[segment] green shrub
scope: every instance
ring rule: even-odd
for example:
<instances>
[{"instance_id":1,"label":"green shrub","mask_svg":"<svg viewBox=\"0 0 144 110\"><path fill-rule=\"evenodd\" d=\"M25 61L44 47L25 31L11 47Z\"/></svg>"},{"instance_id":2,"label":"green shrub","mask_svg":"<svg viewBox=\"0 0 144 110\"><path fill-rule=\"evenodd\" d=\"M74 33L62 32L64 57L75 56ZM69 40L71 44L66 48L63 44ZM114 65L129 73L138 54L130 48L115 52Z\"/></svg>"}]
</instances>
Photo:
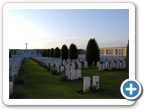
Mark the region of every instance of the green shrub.
<instances>
[{"instance_id":1,"label":"green shrub","mask_svg":"<svg viewBox=\"0 0 144 110\"><path fill-rule=\"evenodd\" d=\"M43 64L43 67L46 68L46 64Z\"/></svg>"},{"instance_id":2,"label":"green shrub","mask_svg":"<svg viewBox=\"0 0 144 110\"><path fill-rule=\"evenodd\" d=\"M61 75L65 74L65 72L58 72L59 75Z\"/></svg>"},{"instance_id":3,"label":"green shrub","mask_svg":"<svg viewBox=\"0 0 144 110\"><path fill-rule=\"evenodd\" d=\"M96 88L98 87L94 86L91 86L89 89L94 92L98 91L97 90Z\"/></svg>"},{"instance_id":4,"label":"green shrub","mask_svg":"<svg viewBox=\"0 0 144 110\"><path fill-rule=\"evenodd\" d=\"M22 76L20 77L16 77L14 81L14 84L24 84L24 77Z\"/></svg>"},{"instance_id":5,"label":"green shrub","mask_svg":"<svg viewBox=\"0 0 144 110\"><path fill-rule=\"evenodd\" d=\"M57 71L54 67L54 69L52 69L52 75L57 75Z\"/></svg>"},{"instance_id":6,"label":"green shrub","mask_svg":"<svg viewBox=\"0 0 144 110\"><path fill-rule=\"evenodd\" d=\"M47 67L47 71L51 71L51 68L49 67Z\"/></svg>"},{"instance_id":7,"label":"green shrub","mask_svg":"<svg viewBox=\"0 0 144 110\"><path fill-rule=\"evenodd\" d=\"M62 76L61 74L61 81L68 81L68 79L67 75L63 74Z\"/></svg>"}]
</instances>

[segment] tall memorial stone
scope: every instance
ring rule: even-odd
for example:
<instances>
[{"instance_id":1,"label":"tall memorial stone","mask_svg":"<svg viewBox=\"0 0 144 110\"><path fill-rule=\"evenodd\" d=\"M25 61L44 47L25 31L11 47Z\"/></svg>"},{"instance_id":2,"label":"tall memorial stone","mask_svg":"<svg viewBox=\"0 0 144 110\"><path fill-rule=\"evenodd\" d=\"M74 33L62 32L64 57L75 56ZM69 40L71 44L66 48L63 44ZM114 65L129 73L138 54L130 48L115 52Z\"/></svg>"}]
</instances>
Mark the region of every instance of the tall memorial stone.
<instances>
[{"instance_id":1,"label":"tall memorial stone","mask_svg":"<svg viewBox=\"0 0 144 110\"><path fill-rule=\"evenodd\" d=\"M97 86L97 89L99 89L99 76L93 76L93 86Z\"/></svg>"},{"instance_id":2,"label":"tall memorial stone","mask_svg":"<svg viewBox=\"0 0 144 110\"><path fill-rule=\"evenodd\" d=\"M76 79L81 78L81 71L82 70L78 69L76 71Z\"/></svg>"},{"instance_id":3,"label":"tall memorial stone","mask_svg":"<svg viewBox=\"0 0 144 110\"><path fill-rule=\"evenodd\" d=\"M90 85L90 77L86 76L88 77L84 77L83 84L83 92L85 92L85 90L89 89Z\"/></svg>"}]
</instances>

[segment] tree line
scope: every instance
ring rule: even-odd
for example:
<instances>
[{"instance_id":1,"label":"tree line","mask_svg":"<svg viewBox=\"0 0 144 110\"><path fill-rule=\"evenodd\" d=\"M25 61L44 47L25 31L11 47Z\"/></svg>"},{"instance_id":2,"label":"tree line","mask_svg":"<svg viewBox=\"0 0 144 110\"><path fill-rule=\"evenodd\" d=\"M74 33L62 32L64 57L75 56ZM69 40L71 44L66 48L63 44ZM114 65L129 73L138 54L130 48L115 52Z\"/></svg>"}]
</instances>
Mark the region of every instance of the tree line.
<instances>
[{"instance_id":1,"label":"tree line","mask_svg":"<svg viewBox=\"0 0 144 110\"><path fill-rule=\"evenodd\" d=\"M64 44L60 50L59 47L48 49L43 50L42 52L42 56L45 57L50 57L59 58L61 57L63 61L63 59L67 60L68 58L71 59L77 59L78 57L78 51L77 46L73 43L72 43L69 48ZM93 38L94 39L90 39L87 44L86 51L86 53L85 58L89 65L91 65L94 60L95 64L96 64L96 62L98 62L100 58L100 53L99 46L95 39ZM127 67L129 70L129 43L128 41L127 47L126 62ZM11 58L11 51L9 51L9 58Z\"/></svg>"}]
</instances>

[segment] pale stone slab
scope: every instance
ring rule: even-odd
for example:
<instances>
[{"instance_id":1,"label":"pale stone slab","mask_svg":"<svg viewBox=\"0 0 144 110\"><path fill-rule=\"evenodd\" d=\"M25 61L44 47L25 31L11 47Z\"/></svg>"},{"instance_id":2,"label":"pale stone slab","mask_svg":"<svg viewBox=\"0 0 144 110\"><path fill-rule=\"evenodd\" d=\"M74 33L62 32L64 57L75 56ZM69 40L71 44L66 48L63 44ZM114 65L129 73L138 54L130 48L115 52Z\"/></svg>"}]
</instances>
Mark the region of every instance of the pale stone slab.
<instances>
[{"instance_id":1,"label":"pale stone slab","mask_svg":"<svg viewBox=\"0 0 144 110\"><path fill-rule=\"evenodd\" d=\"M64 71L64 66L61 66L61 72Z\"/></svg>"},{"instance_id":2,"label":"pale stone slab","mask_svg":"<svg viewBox=\"0 0 144 110\"><path fill-rule=\"evenodd\" d=\"M106 68L105 63L103 63L103 70L107 69Z\"/></svg>"},{"instance_id":3,"label":"pale stone slab","mask_svg":"<svg viewBox=\"0 0 144 110\"><path fill-rule=\"evenodd\" d=\"M12 81L14 82L15 79L17 75L17 72L12 72Z\"/></svg>"},{"instance_id":4,"label":"pale stone slab","mask_svg":"<svg viewBox=\"0 0 144 110\"><path fill-rule=\"evenodd\" d=\"M84 63L84 67L87 68L88 68L88 64L86 60Z\"/></svg>"},{"instance_id":5,"label":"pale stone slab","mask_svg":"<svg viewBox=\"0 0 144 110\"><path fill-rule=\"evenodd\" d=\"M9 96L12 92L13 94L13 82L9 82Z\"/></svg>"},{"instance_id":6,"label":"pale stone slab","mask_svg":"<svg viewBox=\"0 0 144 110\"><path fill-rule=\"evenodd\" d=\"M113 63L110 63L110 69L114 68L113 67Z\"/></svg>"},{"instance_id":7,"label":"pale stone slab","mask_svg":"<svg viewBox=\"0 0 144 110\"><path fill-rule=\"evenodd\" d=\"M75 80L76 76L75 74L75 70L73 68L71 71L70 69L71 80Z\"/></svg>"},{"instance_id":8,"label":"pale stone slab","mask_svg":"<svg viewBox=\"0 0 144 110\"><path fill-rule=\"evenodd\" d=\"M57 73L59 72L59 67L60 66L56 67Z\"/></svg>"},{"instance_id":9,"label":"pale stone slab","mask_svg":"<svg viewBox=\"0 0 144 110\"><path fill-rule=\"evenodd\" d=\"M97 87L98 90L99 88L99 76L93 76L93 86L96 86L97 81L98 82Z\"/></svg>"},{"instance_id":10,"label":"pale stone slab","mask_svg":"<svg viewBox=\"0 0 144 110\"><path fill-rule=\"evenodd\" d=\"M113 68L116 68L116 63L113 63Z\"/></svg>"},{"instance_id":11,"label":"pale stone slab","mask_svg":"<svg viewBox=\"0 0 144 110\"><path fill-rule=\"evenodd\" d=\"M93 67L95 63L95 62L94 60L92 63Z\"/></svg>"},{"instance_id":12,"label":"pale stone slab","mask_svg":"<svg viewBox=\"0 0 144 110\"><path fill-rule=\"evenodd\" d=\"M89 89L90 85L90 77L84 77L83 84L83 92L88 89Z\"/></svg>"},{"instance_id":13,"label":"pale stone slab","mask_svg":"<svg viewBox=\"0 0 144 110\"><path fill-rule=\"evenodd\" d=\"M123 64L123 68L124 70L126 66L124 62Z\"/></svg>"},{"instance_id":14,"label":"pale stone slab","mask_svg":"<svg viewBox=\"0 0 144 110\"><path fill-rule=\"evenodd\" d=\"M66 65L66 70L69 70L70 68L70 66L68 65Z\"/></svg>"},{"instance_id":15,"label":"pale stone slab","mask_svg":"<svg viewBox=\"0 0 144 110\"><path fill-rule=\"evenodd\" d=\"M81 63L78 63L78 68L81 69Z\"/></svg>"},{"instance_id":16,"label":"pale stone slab","mask_svg":"<svg viewBox=\"0 0 144 110\"><path fill-rule=\"evenodd\" d=\"M69 80L70 78L70 71L68 70L66 70L65 73L67 76Z\"/></svg>"},{"instance_id":17,"label":"pale stone slab","mask_svg":"<svg viewBox=\"0 0 144 110\"><path fill-rule=\"evenodd\" d=\"M76 72L76 79L81 78L81 69L77 69Z\"/></svg>"},{"instance_id":18,"label":"pale stone slab","mask_svg":"<svg viewBox=\"0 0 144 110\"><path fill-rule=\"evenodd\" d=\"M102 69L102 64L99 64L99 71L103 70Z\"/></svg>"},{"instance_id":19,"label":"pale stone slab","mask_svg":"<svg viewBox=\"0 0 144 110\"><path fill-rule=\"evenodd\" d=\"M99 67L99 62L97 62L97 67Z\"/></svg>"},{"instance_id":20,"label":"pale stone slab","mask_svg":"<svg viewBox=\"0 0 144 110\"><path fill-rule=\"evenodd\" d=\"M121 68L120 67L120 63L117 63L117 69Z\"/></svg>"},{"instance_id":21,"label":"pale stone slab","mask_svg":"<svg viewBox=\"0 0 144 110\"><path fill-rule=\"evenodd\" d=\"M121 61L120 65L120 69L123 69L123 63Z\"/></svg>"}]
</instances>

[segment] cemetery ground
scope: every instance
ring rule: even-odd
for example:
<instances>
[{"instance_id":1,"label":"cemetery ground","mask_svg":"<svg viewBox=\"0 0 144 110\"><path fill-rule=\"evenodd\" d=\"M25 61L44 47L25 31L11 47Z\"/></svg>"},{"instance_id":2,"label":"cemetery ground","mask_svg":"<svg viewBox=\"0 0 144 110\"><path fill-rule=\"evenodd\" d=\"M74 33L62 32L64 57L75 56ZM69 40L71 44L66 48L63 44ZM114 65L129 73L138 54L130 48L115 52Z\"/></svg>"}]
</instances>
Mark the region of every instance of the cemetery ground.
<instances>
[{"instance_id":1,"label":"cemetery ground","mask_svg":"<svg viewBox=\"0 0 144 110\"><path fill-rule=\"evenodd\" d=\"M82 68L81 71L81 77L90 76L91 78L91 85L92 83L92 77L96 75L98 75L100 78L100 82L99 82L101 90L102 88L103 90L104 91L94 92L89 92L85 94L80 94L75 91L83 90L83 80L65 81L60 81L60 75L52 75L52 72L46 70L48 69L44 68L37 63L31 59L25 59L25 75L24 84L21 85L22 87L23 99L123 99L125 98L121 95L120 90L121 83L125 80L129 78L129 74L127 70L126 69L122 70L101 71L100 71L95 67L97 66L93 66L90 68L86 68L88 69ZM20 85L15 85L14 86L14 91L18 90L18 89Z\"/></svg>"}]
</instances>

